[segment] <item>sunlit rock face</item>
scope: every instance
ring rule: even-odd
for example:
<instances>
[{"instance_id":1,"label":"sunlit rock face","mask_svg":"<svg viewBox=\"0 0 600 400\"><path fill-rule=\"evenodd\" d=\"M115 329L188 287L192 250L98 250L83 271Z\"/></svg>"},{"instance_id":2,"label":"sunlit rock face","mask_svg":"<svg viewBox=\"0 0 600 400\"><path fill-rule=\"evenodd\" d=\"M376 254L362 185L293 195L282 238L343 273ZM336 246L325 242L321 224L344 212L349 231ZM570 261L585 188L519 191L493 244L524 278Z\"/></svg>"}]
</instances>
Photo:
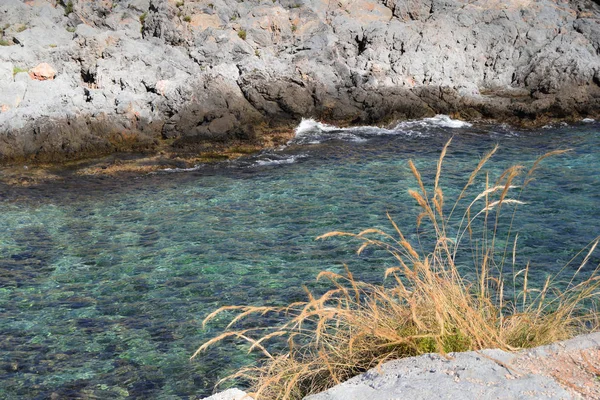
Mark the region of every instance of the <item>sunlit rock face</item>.
<instances>
[{"instance_id":1,"label":"sunlit rock face","mask_svg":"<svg viewBox=\"0 0 600 400\"><path fill-rule=\"evenodd\" d=\"M5 0L0 6L2 29L0 60L0 160L58 160L123 150L151 151L165 138L185 147L186 143L253 139L266 129L295 125L303 116L339 123L383 123L444 113L467 119L494 119L522 123L542 123L546 118L575 119L597 116L600 109L600 43L599 6L590 1L520 0L445 1L365 0L342 1L308 0L247 1L227 0L179 1L153 0L92 1L74 0L70 2ZM54 72L46 71L54 80L40 80L43 75L21 74L46 63ZM126 148L112 138L125 132L133 139ZM34 131L49 129L53 132L44 139Z\"/></svg>"}]
</instances>

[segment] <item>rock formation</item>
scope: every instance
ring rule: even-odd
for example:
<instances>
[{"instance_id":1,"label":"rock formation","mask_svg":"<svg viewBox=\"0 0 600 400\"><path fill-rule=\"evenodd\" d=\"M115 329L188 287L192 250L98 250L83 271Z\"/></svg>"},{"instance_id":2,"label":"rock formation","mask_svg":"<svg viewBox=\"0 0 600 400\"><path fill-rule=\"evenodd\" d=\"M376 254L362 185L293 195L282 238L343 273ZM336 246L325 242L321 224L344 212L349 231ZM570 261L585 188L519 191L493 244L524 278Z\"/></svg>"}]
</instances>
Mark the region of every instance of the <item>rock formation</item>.
<instances>
[{"instance_id":1,"label":"rock formation","mask_svg":"<svg viewBox=\"0 0 600 400\"><path fill-rule=\"evenodd\" d=\"M237 140L254 140L271 128L294 126L304 116L337 123L383 123L444 113L470 119L541 122L546 118L575 119L600 115L600 6L589 0L113 0L2 0L0 8L0 161L5 162L24 160L59 161L120 151L153 151L161 143L183 150L198 143ZM34 80L26 73L43 62L56 72L54 79Z\"/></svg>"}]
</instances>

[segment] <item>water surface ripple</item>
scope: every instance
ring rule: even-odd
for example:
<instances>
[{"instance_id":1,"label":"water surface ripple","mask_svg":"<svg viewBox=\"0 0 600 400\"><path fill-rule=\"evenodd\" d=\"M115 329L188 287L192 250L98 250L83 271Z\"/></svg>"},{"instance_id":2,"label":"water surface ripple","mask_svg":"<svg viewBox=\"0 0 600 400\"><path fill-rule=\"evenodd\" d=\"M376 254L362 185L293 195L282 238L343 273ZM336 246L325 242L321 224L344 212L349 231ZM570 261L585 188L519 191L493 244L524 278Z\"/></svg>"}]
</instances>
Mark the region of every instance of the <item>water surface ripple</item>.
<instances>
[{"instance_id":1,"label":"water surface ripple","mask_svg":"<svg viewBox=\"0 0 600 400\"><path fill-rule=\"evenodd\" d=\"M369 251L359 257L352 253L357 244L340 240L314 241L314 237L332 230L356 231L370 227L390 228L385 216L387 210L413 239L416 208L406 189L416 187L406 163L411 157L429 182L434 178L437 157L444 143L454 135L441 180L447 198L456 195L480 157L497 143L501 148L486 170L495 175L514 162L529 166L536 157L553 149L574 148L569 155L545 160L523 199L529 204L521 209L516 225L520 232L519 264L530 262L538 277L557 270L600 232L600 123L550 127L536 131L516 131L503 126L485 125L463 126L436 120L401 124L391 131L372 128L342 130L309 122L288 147L216 166L200 166L192 171L164 172L145 176L69 178L61 182L29 188L0 187L0 398L12 399L81 398L195 398L210 394L215 381L246 360L243 346L217 349L190 363L189 357L199 344L219 329L219 323L203 331L200 322L209 311L226 304L279 304L304 299L302 284L313 285L316 274L324 269L342 272L345 261L359 278L382 283L383 270L393 262L379 251ZM597 256L589 264L598 265Z\"/></svg>"}]
</instances>

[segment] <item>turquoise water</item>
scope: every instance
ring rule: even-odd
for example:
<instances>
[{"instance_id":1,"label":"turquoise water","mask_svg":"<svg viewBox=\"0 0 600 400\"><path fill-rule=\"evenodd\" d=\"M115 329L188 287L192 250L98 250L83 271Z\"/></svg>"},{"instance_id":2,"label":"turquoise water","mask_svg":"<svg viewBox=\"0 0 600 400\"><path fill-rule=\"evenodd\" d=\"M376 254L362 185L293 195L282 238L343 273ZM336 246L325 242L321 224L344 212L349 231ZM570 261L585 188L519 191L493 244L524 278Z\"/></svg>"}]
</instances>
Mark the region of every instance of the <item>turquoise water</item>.
<instances>
[{"instance_id":1,"label":"turquoise water","mask_svg":"<svg viewBox=\"0 0 600 400\"><path fill-rule=\"evenodd\" d=\"M413 239L416 208L406 189L416 187L406 161L412 157L427 181L433 180L437 158L444 143L454 135L441 180L448 197L461 187L481 156L498 142L500 149L486 169L494 174L517 162L529 166L536 157L553 149L574 148L570 154L544 161L527 193L514 228L519 229L519 265L529 262L540 277L558 270L574 255L600 233L600 124L592 122L547 128L536 131L518 131L502 126L484 125L449 128L443 120L404 124L390 131L368 128L341 131L313 124L305 125L297 140L284 149L215 166L201 166L194 170L121 177L66 177L64 181L27 188L0 187L0 398L128 398L198 398L211 393L214 382L248 359L242 346L231 344L190 362L189 357L205 339L218 332L219 322L205 330L199 324L207 314L223 304L280 304L304 299L303 283L313 287L316 274L323 269L342 271L345 262L358 277L373 282L382 282L384 269L393 263L381 252L372 250L356 257L356 243L339 240L315 241L314 237L332 230L358 231L370 227L390 228L385 215L387 210ZM598 265L598 256L593 256L590 265Z\"/></svg>"}]
</instances>

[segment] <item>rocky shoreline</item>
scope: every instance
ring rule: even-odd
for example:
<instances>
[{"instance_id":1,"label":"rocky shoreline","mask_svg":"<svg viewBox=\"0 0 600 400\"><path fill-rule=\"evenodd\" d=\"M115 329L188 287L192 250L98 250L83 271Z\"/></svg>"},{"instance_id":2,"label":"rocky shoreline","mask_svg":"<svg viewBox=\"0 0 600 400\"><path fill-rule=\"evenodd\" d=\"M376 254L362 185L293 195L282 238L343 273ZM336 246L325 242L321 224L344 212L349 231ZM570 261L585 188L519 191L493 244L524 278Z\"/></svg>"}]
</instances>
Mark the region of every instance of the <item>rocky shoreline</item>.
<instances>
[{"instance_id":1,"label":"rocky shoreline","mask_svg":"<svg viewBox=\"0 0 600 400\"><path fill-rule=\"evenodd\" d=\"M216 146L241 143L260 148L268 145L273 131L290 131L305 116L336 124L386 124L400 120L426 117L441 113L468 120L490 120L533 126L553 121L600 117L600 5L588 0L444 0L343 0L336 2L321 0L183 0L102 0L4 0L0 6L0 159L1 164L56 163L117 153L171 154L194 157Z\"/></svg>"}]
</instances>

